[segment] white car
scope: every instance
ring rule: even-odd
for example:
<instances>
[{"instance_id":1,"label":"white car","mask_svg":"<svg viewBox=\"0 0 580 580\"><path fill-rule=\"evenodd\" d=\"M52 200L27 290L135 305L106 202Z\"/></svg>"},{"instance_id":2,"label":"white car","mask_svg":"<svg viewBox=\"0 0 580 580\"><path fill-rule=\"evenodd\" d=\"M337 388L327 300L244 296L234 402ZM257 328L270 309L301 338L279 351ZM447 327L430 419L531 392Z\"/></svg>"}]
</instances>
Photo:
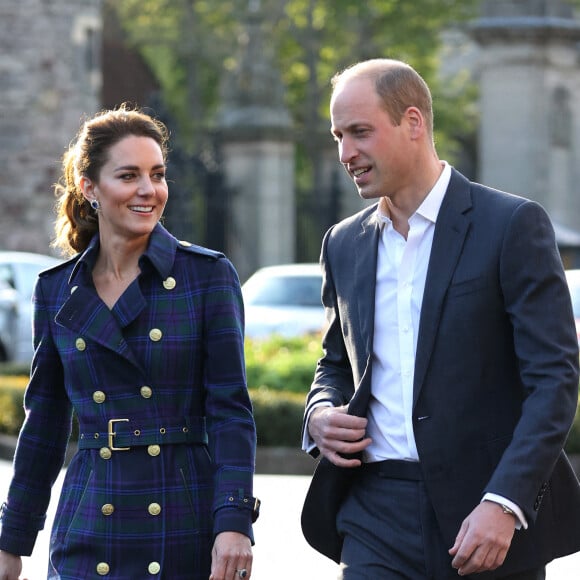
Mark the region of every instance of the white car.
<instances>
[{"instance_id":1,"label":"white car","mask_svg":"<svg viewBox=\"0 0 580 580\"><path fill-rule=\"evenodd\" d=\"M30 363L33 354L32 343L32 294L38 273L61 262L58 258L47 255L26 252L6 251L0 251L0 361L7 361L21 363Z\"/></svg>"},{"instance_id":2,"label":"white car","mask_svg":"<svg viewBox=\"0 0 580 580\"><path fill-rule=\"evenodd\" d=\"M242 289L245 304L246 336L253 339L260 339L275 335L286 337L292 337L321 332L325 326L324 311L321 300L322 275L319 264L314 263L306 264L290 264L264 267L258 270L243 284Z\"/></svg>"}]
</instances>

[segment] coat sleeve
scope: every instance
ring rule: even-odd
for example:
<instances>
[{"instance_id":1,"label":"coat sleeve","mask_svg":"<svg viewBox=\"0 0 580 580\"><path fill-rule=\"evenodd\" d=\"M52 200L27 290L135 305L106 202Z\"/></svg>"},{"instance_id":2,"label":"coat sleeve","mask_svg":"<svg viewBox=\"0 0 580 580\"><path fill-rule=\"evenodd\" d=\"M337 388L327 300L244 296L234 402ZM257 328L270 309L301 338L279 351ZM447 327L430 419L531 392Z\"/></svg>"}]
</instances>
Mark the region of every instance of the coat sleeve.
<instances>
[{"instance_id":1,"label":"coat sleeve","mask_svg":"<svg viewBox=\"0 0 580 580\"><path fill-rule=\"evenodd\" d=\"M237 274L228 259L222 258L216 261L205 305L205 351L204 378L209 450L215 467L214 520L214 534L224 531L235 531L243 533L252 539L252 515L256 500L253 496L253 476L255 464L256 430L245 377L243 328L244 322L243 302Z\"/></svg>"},{"instance_id":2,"label":"coat sleeve","mask_svg":"<svg viewBox=\"0 0 580 580\"><path fill-rule=\"evenodd\" d=\"M72 409L64 388L63 370L60 358L53 341L50 326L50 307L42 292L42 282L38 281L33 298L34 315L33 319L34 353L31 369L31 377L25 393L25 419L19 437L14 459L14 475L10 485L7 499L2 508L0 539L0 549L16 554L27 556L31 554L39 530L43 529L50 500L51 489L63 465L67 443L71 432Z\"/></svg>"}]
</instances>

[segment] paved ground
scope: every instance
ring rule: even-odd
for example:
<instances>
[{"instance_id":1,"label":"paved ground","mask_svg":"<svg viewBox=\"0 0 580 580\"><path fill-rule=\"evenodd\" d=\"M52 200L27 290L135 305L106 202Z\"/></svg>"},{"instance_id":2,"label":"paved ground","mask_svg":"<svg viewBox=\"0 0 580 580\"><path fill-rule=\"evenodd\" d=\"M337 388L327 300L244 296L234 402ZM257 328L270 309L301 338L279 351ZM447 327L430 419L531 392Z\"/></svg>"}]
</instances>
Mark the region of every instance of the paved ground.
<instances>
[{"instance_id":1,"label":"paved ground","mask_svg":"<svg viewBox=\"0 0 580 580\"><path fill-rule=\"evenodd\" d=\"M256 475L255 494L262 499L262 513L255 527L254 570L252 580L335 580L338 568L329 560L319 555L307 545L301 534L299 520L300 509L309 481L309 476L298 476ZM28 580L43 580L46 576L48 529L40 533L35 552L31 558L25 558L24 566L25 576ZM580 553L556 561L548 566L547 580L577 580L580 576ZM0 502L4 498L10 477L10 462L0 460ZM55 489L49 515L51 520L60 486L60 479Z\"/></svg>"}]
</instances>

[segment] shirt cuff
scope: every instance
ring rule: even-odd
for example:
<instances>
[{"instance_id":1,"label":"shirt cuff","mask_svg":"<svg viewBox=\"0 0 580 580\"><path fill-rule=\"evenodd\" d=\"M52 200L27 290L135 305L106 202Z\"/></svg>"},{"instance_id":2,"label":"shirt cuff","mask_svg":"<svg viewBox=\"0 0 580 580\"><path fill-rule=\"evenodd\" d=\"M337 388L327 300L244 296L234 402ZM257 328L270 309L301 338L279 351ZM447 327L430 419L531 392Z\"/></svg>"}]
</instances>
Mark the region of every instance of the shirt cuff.
<instances>
[{"instance_id":1,"label":"shirt cuff","mask_svg":"<svg viewBox=\"0 0 580 580\"><path fill-rule=\"evenodd\" d=\"M320 407L332 407L333 405L329 402L319 402L314 405L309 410L305 418L304 426L305 425L303 434L302 443L302 450L310 454L316 448L316 444L310 435L308 429L308 425L312 412L316 409Z\"/></svg>"},{"instance_id":2,"label":"shirt cuff","mask_svg":"<svg viewBox=\"0 0 580 580\"><path fill-rule=\"evenodd\" d=\"M486 493L481 501L491 501L495 503L502 504L513 510L515 514L517 519L515 527L518 530L523 528L524 530L528 528L528 524L524 514L520 507L516 504L510 500L500 495L492 493Z\"/></svg>"}]
</instances>

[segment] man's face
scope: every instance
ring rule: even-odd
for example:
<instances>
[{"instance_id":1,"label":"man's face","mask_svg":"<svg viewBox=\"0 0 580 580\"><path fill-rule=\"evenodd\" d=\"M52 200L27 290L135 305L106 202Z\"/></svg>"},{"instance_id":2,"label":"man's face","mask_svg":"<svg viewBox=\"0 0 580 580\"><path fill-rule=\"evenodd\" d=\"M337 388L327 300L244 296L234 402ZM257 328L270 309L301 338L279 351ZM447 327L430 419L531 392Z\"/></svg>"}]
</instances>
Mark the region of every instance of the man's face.
<instances>
[{"instance_id":1,"label":"man's face","mask_svg":"<svg viewBox=\"0 0 580 580\"><path fill-rule=\"evenodd\" d=\"M399 125L395 125L388 114L382 107L372 80L363 77L350 79L335 88L331 101L331 131L338 145L340 161L355 183L362 199L370 199L385 196L392 196L405 187L412 176L411 167L412 159L407 121L404 116Z\"/></svg>"}]
</instances>

